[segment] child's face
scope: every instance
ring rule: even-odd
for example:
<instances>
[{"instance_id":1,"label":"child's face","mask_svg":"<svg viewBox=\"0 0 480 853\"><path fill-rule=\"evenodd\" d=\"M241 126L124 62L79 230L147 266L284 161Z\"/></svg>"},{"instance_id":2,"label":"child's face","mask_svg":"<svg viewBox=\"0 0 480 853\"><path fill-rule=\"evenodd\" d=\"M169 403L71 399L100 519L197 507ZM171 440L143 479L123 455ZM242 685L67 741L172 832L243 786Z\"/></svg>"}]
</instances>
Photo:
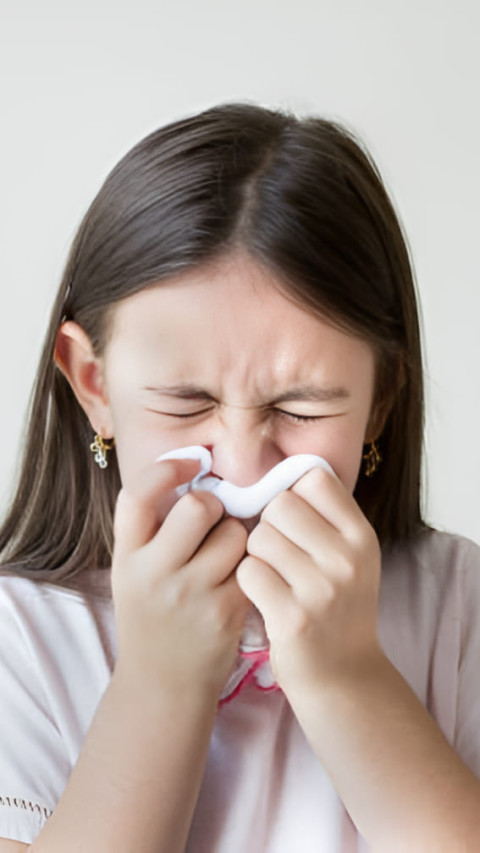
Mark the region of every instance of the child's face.
<instances>
[{"instance_id":1,"label":"child's face","mask_svg":"<svg viewBox=\"0 0 480 853\"><path fill-rule=\"evenodd\" d=\"M352 493L357 479L364 441L374 438L367 433L374 388L374 353L367 343L336 329L303 311L274 289L267 274L249 258L234 256L212 268L180 274L176 279L128 297L115 308L111 335L102 362L107 401L105 424L114 436L123 484L162 453L182 445L211 445L214 473L242 487L254 483L285 457L299 453L315 453L325 457ZM295 420L295 416L307 416L313 420Z\"/></svg>"}]
</instances>

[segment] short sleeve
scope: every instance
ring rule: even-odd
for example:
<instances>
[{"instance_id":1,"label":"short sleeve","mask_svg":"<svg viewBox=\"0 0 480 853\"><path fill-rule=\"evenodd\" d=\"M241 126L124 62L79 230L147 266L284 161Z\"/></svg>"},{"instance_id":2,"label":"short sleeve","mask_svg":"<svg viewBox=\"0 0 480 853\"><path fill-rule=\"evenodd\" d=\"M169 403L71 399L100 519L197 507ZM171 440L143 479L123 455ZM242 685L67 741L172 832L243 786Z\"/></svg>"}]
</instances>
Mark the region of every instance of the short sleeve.
<instances>
[{"instance_id":1,"label":"short sleeve","mask_svg":"<svg viewBox=\"0 0 480 853\"><path fill-rule=\"evenodd\" d=\"M43 689L41 677L23 627L23 618L28 619L28 594L23 603L24 612L19 612L9 592L12 582L19 579L0 577L0 837L31 844L50 816L67 782L71 767L62 744L62 737L56 725Z\"/></svg>"},{"instance_id":2,"label":"short sleeve","mask_svg":"<svg viewBox=\"0 0 480 853\"><path fill-rule=\"evenodd\" d=\"M457 700L457 708L455 734L455 749L462 759L480 779L480 547L465 538L462 542L462 557L459 567L460 571L461 595L460 620L461 624Z\"/></svg>"}]
</instances>

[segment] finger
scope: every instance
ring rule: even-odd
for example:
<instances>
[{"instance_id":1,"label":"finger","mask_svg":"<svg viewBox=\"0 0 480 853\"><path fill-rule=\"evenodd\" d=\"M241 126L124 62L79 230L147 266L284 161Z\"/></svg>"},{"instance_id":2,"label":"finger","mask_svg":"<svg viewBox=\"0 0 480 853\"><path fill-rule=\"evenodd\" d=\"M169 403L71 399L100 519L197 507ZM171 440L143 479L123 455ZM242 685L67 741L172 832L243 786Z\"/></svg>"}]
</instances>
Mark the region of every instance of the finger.
<instances>
[{"instance_id":1,"label":"finger","mask_svg":"<svg viewBox=\"0 0 480 853\"><path fill-rule=\"evenodd\" d=\"M329 472L319 468L314 468L306 474L292 486L291 491L299 496L309 504L331 525L349 539L355 540L358 530L366 521L365 517L353 496L347 490L339 478L332 476Z\"/></svg>"},{"instance_id":2,"label":"finger","mask_svg":"<svg viewBox=\"0 0 480 853\"><path fill-rule=\"evenodd\" d=\"M248 534L243 524L235 518L228 518L220 522L207 536L198 551L188 564L186 568L191 577L192 586L200 590L223 584L236 568L238 564L245 554Z\"/></svg>"},{"instance_id":3,"label":"finger","mask_svg":"<svg viewBox=\"0 0 480 853\"><path fill-rule=\"evenodd\" d=\"M309 590L312 583L318 581L318 567L313 561L310 555L291 541L280 531L264 520L252 532L248 538L247 547L248 554L268 564L291 586L300 592L305 587Z\"/></svg>"},{"instance_id":4,"label":"finger","mask_svg":"<svg viewBox=\"0 0 480 853\"><path fill-rule=\"evenodd\" d=\"M168 460L153 464L143 471L126 487L122 488L117 499L114 521L115 553L129 553L145 545L157 531L166 514L177 498L175 491L176 487L188 482L195 477L201 467L198 460Z\"/></svg>"},{"instance_id":5,"label":"finger","mask_svg":"<svg viewBox=\"0 0 480 853\"><path fill-rule=\"evenodd\" d=\"M237 630L239 640L245 625L247 614L251 607L251 603L240 587L237 581L236 572L234 572L219 586L213 592L211 597L215 600L221 601L222 610L227 614L228 622L227 628Z\"/></svg>"},{"instance_id":6,"label":"finger","mask_svg":"<svg viewBox=\"0 0 480 853\"><path fill-rule=\"evenodd\" d=\"M236 571L236 575L238 584L246 596L257 608L262 614L268 627L280 626L283 618L287 613L292 604L292 594L291 589L284 579L265 563L252 556L247 556L239 565Z\"/></svg>"},{"instance_id":7,"label":"finger","mask_svg":"<svg viewBox=\"0 0 480 853\"><path fill-rule=\"evenodd\" d=\"M279 531L296 546L315 560L320 559L322 552L338 549L340 542L340 532L321 516L306 500L289 490L281 493L267 506L262 514L260 525L265 522ZM260 531L257 536L261 535Z\"/></svg>"},{"instance_id":8,"label":"finger","mask_svg":"<svg viewBox=\"0 0 480 853\"><path fill-rule=\"evenodd\" d=\"M150 558L153 562L167 565L169 570L175 571L189 562L200 546L207 535L223 516L224 510L222 503L210 492L192 491L180 498L167 515L159 531L149 544Z\"/></svg>"}]
</instances>

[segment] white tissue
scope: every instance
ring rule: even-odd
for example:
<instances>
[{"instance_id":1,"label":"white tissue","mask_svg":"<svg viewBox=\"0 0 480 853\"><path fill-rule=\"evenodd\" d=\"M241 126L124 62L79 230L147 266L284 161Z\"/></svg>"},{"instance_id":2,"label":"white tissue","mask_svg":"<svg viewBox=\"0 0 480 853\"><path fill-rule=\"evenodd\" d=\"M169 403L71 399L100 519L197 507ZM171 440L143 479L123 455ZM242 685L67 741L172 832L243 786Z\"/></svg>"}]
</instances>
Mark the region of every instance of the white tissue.
<instances>
[{"instance_id":1,"label":"white tissue","mask_svg":"<svg viewBox=\"0 0 480 853\"><path fill-rule=\"evenodd\" d=\"M175 458L187 458L200 460L202 466L200 472L190 483L181 486L176 490L179 497L190 490L203 490L212 492L222 503L227 513L232 516L241 519L251 518L261 512L268 503L279 493L289 488L308 471L315 467L320 467L335 475L329 463L321 457L313 454L300 454L288 457L268 471L266 475L253 485L242 487L214 476L208 476L212 466L212 455L204 446L187 446L162 454L156 461Z\"/></svg>"}]
</instances>

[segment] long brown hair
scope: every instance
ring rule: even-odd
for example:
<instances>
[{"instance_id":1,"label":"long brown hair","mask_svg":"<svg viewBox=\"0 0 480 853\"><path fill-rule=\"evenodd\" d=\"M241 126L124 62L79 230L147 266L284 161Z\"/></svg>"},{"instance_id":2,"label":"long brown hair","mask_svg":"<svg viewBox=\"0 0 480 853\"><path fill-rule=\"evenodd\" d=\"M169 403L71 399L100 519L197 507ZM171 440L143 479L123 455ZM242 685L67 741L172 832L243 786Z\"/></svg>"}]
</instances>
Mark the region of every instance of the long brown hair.
<instances>
[{"instance_id":1,"label":"long brown hair","mask_svg":"<svg viewBox=\"0 0 480 853\"><path fill-rule=\"evenodd\" d=\"M409 539L425 527L420 514L420 482L423 433L423 374L415 289L408 251L400 224L377 169L366 149L350 130L335 122L315 117L301 119L287 112L244 103L224 104L172 123L141 140L113 169L84 217L72 247L53 310L31 402L29 422L18 485L0 534L3 571L52 582L66 581L86 567L108 567L111 558L113 511L121 480L113 451L107 470L97 469L89 449L93 432L66 379L54 363L55 338L63 318L75 319L88 334L98 355L102 352L108 333L110 308L126 296L239 247L274 272L285 292L308 309L367 340L376 350L378 367L376 401L387 417L378 444L384 461L373 478L360 474L354 494L383 544Z\"/></svg>"}]
</instances>

